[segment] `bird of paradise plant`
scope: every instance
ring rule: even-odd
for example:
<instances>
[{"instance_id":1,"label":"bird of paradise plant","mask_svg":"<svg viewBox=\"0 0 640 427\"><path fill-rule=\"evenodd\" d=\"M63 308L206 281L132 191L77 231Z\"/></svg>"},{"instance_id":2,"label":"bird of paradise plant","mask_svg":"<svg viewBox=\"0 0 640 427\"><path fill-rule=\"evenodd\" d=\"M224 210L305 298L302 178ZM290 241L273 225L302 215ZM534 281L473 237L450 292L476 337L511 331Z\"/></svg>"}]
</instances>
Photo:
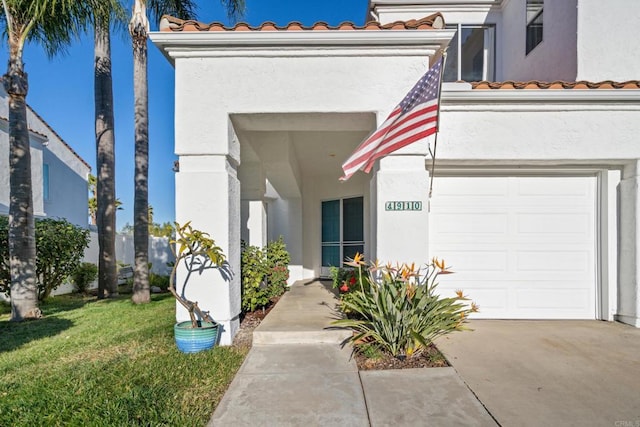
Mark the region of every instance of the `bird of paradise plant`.
<instances>
[{"instance_id":1,"label":"bird of paradise plant","mask_svg":"<svg viewBox=\"0 0 640 427\"><path fill-rule=\"evenodd\" d=\"M337 326L348 327L354 331L354 335L348 339L356 345L360 343L373 344L396 357L411 357L419 354L437 337L458 330L463 330L469 314L478 311L478 306L459 290L455 297L443 298L436 294L437 278L441 275L453 273L443 260L434 258L425 267L416 268L415 264L388 264L381 266L379 262L367 264L359 253L354 258L345 263L357 270L358 285L349 292L348 298L342 297L339 309L348 316L332 323Z\"/></svg>"}]
</instances>

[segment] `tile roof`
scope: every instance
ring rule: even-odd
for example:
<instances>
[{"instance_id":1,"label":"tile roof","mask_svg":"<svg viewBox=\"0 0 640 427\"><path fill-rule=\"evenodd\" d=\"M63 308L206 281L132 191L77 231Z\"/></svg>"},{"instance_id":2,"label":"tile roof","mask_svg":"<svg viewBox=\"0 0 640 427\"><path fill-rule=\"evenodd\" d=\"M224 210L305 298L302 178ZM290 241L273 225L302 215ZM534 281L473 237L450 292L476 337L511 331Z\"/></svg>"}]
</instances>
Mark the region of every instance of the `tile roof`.
<instances>
[{"instance_id":1,"label":"tile roof","mask_svg":"<svg viewBox=\"0 0 640 427\"><path fill-rule=\"evenodd\" d=\"M631 80L623 82L616 82L609 80L597 82L584 81L568 82L562 81L544 82L532 80L534 81L519 82L515 81L493 82L486 81L470 82L472 89L479 89L477 90L489 89L550 89L554 90L559 89L640 89L640 80Z\"/></svg>"},{"instance_id":2,"label":"tile roof","mask_svg":"<svg viewBox=\"0 0 640 427\"><path fill-rule=\"evenodd\" d=\"M417 20L413 19L408 21L398 21L386 24L373 21L368 22L361 26L355 24L351 22L344 22L335 26L331 26L324 22L318 22L309 26L305 26L299 22L292 22L284 26L279 26L272 22L266 22L258 26L252 26L246 23L239 23L232 27L223 24L218 22L207 24L192 20L184 20L166 15L162 17L160 24L160 31L182 32L183 31L233 31L237 32L242 31L300 31L337 30L341 31L360 30L409 30L444 29L444 19L440 13L436 13Z\"/></svg>"}]
</instances>

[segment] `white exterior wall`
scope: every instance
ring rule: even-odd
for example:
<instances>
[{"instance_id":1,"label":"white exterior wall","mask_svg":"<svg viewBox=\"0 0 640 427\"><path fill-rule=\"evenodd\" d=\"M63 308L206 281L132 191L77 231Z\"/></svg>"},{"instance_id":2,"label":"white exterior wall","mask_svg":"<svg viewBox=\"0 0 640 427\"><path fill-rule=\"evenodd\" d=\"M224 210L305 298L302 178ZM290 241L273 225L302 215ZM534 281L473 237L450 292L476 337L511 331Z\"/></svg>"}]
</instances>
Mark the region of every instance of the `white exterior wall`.
<instances>
[{"instance_id":1,"label":"white exterior wall","mask_svg":"<svg viewBox=\"0 0 640 427\"><path fill-rule=\"evenodd\" d=\"M443 96L438 152L440 162L451 160L473 160L478 164L490 160L511 161L542 160L552 163L582 164L595 162L605 164L614 164L640 157L640 145L636 139L640 132L638 92L597 90L593 91L569 91L485 90L469 90L465 91L444 91ZM637 99L632 104L612 104L609 100L629 94L629 99Z\"/></svg>"},{"instance_id":2,"label":"white exterior wall","mask_svg":"<svg viewBox=\"0 0 640 427\"><path fill-rule=\"evenodd\" d=\"M527 55L526 50L526 0L510 0L503 3L502 31L499 36L502 42L503 68L502 74L497 80L529 81L529 80L552 81L558 80L571 81L576 81L576 31L577 19L576 0L544 1L544 8L543 41ZM600 2L600 12L609 8ZM598 32L600 39L609 39L604 37Z\"/></svg>"},{"instance_id":3,"label":"white exterior wall","mask_svg":"<svg viewBox=\"0 0 640 427\"><path fill-rule=\"evenodd\" d=\"M87 181L90 168L84 161L65 144L55 132L44 123L42 118L36 115L31 108L27 106L27 117L28 127L30 131L32 183L34 210L34 215L41 217L63 218L74 224L84 227L88 226L88 186ZM8 213L9 207L9 178L8 155L9 148L8 129L8 98L4 90L0 87L0 153L4 153L0 159L0 214ZM43 164L49 164L49 198L46 202L43 198Z\"/></svg>"},{"instance_id":4,"label":"white exterior wall","mask_svg":"<svg viewBox=\"0 0 640 427\"><path fill-rule=\"evenodd\" d=\"M636 48L640 23L640 2L627 0L608 0L604 2L597 0L578 0L577 31L577 80L601 81L605 80L622 81L638 79L640 75L640 50Z\"/></svg>"},{"instance_id":5,"label":"white exterior wall","mask_svg":"<svg viewBox=\"0 0 640 427\"><path fill-rule=\"evenodd\" d=\"M43 187L42 183L43 169L43 144L46 140L41 136L30 132L30 142L32 189L33 205L34 215L38 217L46 216L43 201ZM4 154L0 157L0 214L8 215L9 211L10 197L9 151L9 143L8 124L5 120L0 120L0 153Z\"/></svg>"}]
</instances>

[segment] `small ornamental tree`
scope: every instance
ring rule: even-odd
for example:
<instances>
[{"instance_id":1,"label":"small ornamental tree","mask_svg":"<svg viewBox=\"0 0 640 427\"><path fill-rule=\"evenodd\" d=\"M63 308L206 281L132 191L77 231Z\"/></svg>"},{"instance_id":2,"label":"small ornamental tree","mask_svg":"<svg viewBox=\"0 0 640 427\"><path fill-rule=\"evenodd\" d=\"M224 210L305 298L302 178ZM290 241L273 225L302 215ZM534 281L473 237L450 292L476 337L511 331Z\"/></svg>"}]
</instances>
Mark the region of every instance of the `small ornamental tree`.
<instances>
[{"instance_id":1,"label":"small ornamental tree","mask_svg":"<svg viewBox=\"0 0 640 427\"><path fill-rule=\"evenodd\" d=\"M35 224L36 250L36 268L38 300L42 301L50 295L52 291L59 287L79 266L90 240L90 234L88 230L70 223L66 220L46 218L47 219L36 219ZM0 216L0 292L10 293L9 255L7 247L8 233L8 219Z\"/></svg>"},{"instance_id":2,"label":"small ornamental tree","mask_svg":"<svg viewBox=\"0 0 640 427\"><path fill-rule=\"evenodd\" d=\"M189 222L181 226L176 221L175 225L176 239L171 241L171 248L175 256L175 260L170 277L169 290L180 304L188 310L193 328L197 328L199 320L215 323L209 313L200 309L197 302L190 301L184 297L184 288L192 273L196 272L200 274L207 269L213 268L220 269L224 275L228 265L222 249L218 247L208 233L193 229ZM177 270L181 264L185 266L187 275L183 283L183 289L179 294L176 289L176 278Z\"/></svg>"}]
</instances>

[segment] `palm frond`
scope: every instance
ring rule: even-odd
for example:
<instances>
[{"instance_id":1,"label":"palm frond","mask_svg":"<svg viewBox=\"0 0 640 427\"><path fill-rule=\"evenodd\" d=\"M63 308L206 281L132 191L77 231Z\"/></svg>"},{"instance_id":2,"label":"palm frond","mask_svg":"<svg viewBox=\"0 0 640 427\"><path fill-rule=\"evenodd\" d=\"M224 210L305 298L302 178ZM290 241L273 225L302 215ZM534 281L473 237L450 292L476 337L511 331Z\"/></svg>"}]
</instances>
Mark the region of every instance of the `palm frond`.
<instances>
[{"instance_id":1,"label":"palm frond","mask_svg":"<svg viewBox=\"0 0 640 427\"><path fill-rule=\"evenodd\" d=\"M161 16L167 14L182 19L195 19L197 14L197 3L193 0L149 0L147 6L152 18L155 22L159 22ZM221 4L226 8L228 18L232 21L235 22L243 16L246 8L245 0L220 0Z\"/></svg>"}]
</instances>

